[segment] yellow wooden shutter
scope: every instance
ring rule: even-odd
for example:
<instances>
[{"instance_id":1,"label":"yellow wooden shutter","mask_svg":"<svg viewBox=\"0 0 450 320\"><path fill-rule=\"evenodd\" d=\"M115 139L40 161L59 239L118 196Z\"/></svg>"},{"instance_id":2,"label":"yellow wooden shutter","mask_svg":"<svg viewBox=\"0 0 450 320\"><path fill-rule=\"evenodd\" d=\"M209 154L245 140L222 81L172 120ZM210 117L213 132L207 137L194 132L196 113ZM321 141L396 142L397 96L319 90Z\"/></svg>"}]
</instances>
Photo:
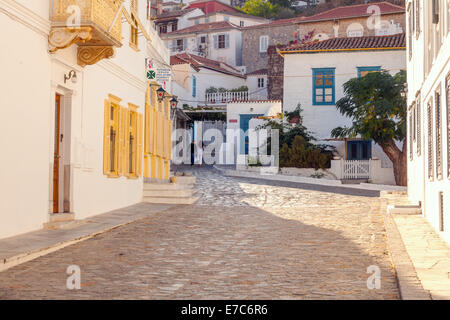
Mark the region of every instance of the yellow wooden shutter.
<instances>
[{"instance_id":1,"label":"yellow wooden shutter","mask_svg":"<svg viewBox=\"0 0 450 320\"><path fill-rule=\"evenodd\" d=\"M129 110L123 107L122 108L122 120L121 122L122 126L121 131L122 129L122 143L121 141L122 147L121 153L122 161L121 159L122 167L122 175L129 177L129 147L130 149L129 141L129 133L130 130L129 123L130 122L129 117L130 117Z\"/></svg>"},{"instance_id":2,"label":"yellow wooden shutter","mask_svg":"<svg viewBox=\"0 0 450 320\"><path fill-rule=\"evenodd\" d=\"M136 173L138 177L141 176L142 172L142 160L143 156L142 151L142 129L143 125L142 121L143 119L142 114L137 114L137 149L136 154L137 162Z\"/></svg>"},{"instance_id":3,"label":"yellow wooden shutter","mask_svg":"<svg viewBox=\"0 0 450 320\"><path fill-rule=\"evenodd\" d=\"M111 105L109 101L105 99L104 104L104 138L103 159L103 172L105 175L109 174L110 170L110 119L110 115Z\"/></svg>"}]
</instances>

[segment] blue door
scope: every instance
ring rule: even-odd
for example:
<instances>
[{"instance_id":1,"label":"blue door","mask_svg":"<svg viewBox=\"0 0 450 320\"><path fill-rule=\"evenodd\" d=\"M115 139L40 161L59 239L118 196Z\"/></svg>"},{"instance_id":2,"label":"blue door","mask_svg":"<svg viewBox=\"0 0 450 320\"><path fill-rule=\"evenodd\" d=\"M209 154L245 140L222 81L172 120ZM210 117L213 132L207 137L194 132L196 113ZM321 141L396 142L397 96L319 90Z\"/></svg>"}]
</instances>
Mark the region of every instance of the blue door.
<instances>
[{"instance_id":1,"label":"blue door","mask_svg":"<svg viewBox=\"0 0 450 320\"><path fill-rule=\"evenodd\" d=\"M240 154L243 154L248 155L249 149L249 136L248 138L249 121L253 118L257 118L255 117L263 116L263 114L241 114L240 117L240 126L241 132L240 147Z\"/></svg>"},{"instance_id":2,"label":"blue door","mask_svg":"<svg viewBox=\"0 0 450 320\"><path fill-rule=\"evenodd\" d=\"M370 140L358 140L356 141L348 141L347 144L347 160L367 160L371 159L372 155L372 141Z\"/></svg>"}]
</instances>

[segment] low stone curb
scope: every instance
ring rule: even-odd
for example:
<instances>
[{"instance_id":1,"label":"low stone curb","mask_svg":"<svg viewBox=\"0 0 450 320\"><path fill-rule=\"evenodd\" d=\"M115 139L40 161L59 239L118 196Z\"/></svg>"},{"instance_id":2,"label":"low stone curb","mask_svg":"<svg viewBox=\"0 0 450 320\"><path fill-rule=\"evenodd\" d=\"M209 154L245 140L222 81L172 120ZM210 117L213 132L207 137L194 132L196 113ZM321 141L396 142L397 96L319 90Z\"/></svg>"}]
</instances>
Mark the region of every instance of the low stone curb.
<instances>
[{"instance_id":1,"label":"low stone curb","mask_svg":"<svg viewBox=\"0 0 450 320\"><path fill-rule=\"evenodd\" d=\"M400 294L402 300L431 300L431 295L423 287L418 277L413 264L407 252L399 231L391 214L387 212L385 203L382 207L382 212L387 236L387 240L393 269L394 269Z\"/></svg>"}]
</instances>

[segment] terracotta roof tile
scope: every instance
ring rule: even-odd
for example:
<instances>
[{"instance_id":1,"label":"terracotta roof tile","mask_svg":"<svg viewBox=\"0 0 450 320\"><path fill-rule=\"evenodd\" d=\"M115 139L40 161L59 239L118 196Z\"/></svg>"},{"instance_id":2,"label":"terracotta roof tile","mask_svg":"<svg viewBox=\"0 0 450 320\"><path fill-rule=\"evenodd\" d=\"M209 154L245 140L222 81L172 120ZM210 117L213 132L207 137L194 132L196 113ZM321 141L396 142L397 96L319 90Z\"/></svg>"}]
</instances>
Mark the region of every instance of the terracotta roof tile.
<instances>
[{"instance_id":1,"label":"terracotta roof tile","mask_svg":"<svg viewBox=\"0 0 450 320\"><path fill-rule=\"evenodd\" d=\"M325 50L328 51L337 51L353 49L385 49L389 48L396 49L400 48L402 49L406 48L406 44L405 33L388 36L370 36L356 37L334 38L322 41L317 41L308 43L301 45L297 44L279 48L279 51L283 53L290 53L290 51L301 52L308 52Z\"/></svg>"},{"instance_id":2,"label":"terracotta roof tile","mask_svg":"<svg viewBox=\"0 0 450 320\"><path fill-rule=\"evenodd\" d=\"M214 22L202 24L199 24L195 25L175 31L163 35L161 36L168 35L177 35L195 33L201 32L206 33L206 32L219 30L226 29L239 29L241 28L227 21L221 21L219 22Z\"/></svg>"},{"instance_id":3,"label":"terracotta roof tile","mask_svg":"<svg viewBox=\"0 0 450 320\"><path fill-rule=\"evenodd\" d=\"M191 54L185 53L182 53L171 56L170 61L170 65L183 64L189 64L197 70L201 67L214 70L223 73L243 78L246 78L239 71L233 67L223 62L218 61Z\"/></svg>"}]
</instances>

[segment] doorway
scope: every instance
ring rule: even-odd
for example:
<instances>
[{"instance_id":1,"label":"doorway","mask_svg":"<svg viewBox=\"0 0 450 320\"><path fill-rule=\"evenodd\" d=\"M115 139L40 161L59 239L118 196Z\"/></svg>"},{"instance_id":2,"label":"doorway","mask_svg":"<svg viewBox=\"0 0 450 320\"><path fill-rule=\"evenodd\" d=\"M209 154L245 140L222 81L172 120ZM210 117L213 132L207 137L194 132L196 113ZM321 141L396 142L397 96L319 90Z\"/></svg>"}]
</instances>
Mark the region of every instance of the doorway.
<instances>
[{"instance_id":1,"label":"doorway","mask_svg":"<svg viewBox=\"0 0 450 320\"><path fill-rule=\"evenodd\" d=\"M54 133L53 171L52 169L53 178L52 181L53 186L52 191L52 213L63 213L70 212L70 128L70 103L65 103L67 100L65 95L55 94L54 108L55 112Z\"/></svg>"}]
</instances>

